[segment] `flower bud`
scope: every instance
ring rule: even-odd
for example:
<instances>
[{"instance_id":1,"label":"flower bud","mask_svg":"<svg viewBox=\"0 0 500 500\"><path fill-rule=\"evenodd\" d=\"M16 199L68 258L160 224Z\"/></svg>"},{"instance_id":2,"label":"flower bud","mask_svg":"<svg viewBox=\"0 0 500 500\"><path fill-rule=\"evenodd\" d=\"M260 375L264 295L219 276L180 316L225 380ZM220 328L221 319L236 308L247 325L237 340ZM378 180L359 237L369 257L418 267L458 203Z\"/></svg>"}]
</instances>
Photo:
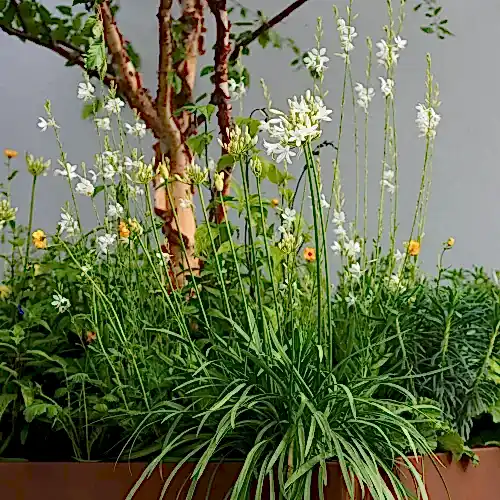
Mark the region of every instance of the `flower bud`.
<instances>
[{"instance_id":1,"label":"flower bud","mask_svg":"<svg viewBox=\"0 0 500 500\"><path fill-rule=\"evenodd\" d=\"M29 173L34 176L38 176L42 174L50 167L51 163L50 159L44 162L43 157L37 158L30 154L26 154L26 160Z\"/></svg>"},{"instance_id":2,"label":"flower bud","mask_svg":"<svg viewBox=\"0 0 500 500\"><path fill-rule=\"evenodd\" d=\"M221 192L223 190L224 184L224 172L219 172L221 173L216 172L214 175L214 183L215 189L219 192Z\"/></svg>"}]
</instances>

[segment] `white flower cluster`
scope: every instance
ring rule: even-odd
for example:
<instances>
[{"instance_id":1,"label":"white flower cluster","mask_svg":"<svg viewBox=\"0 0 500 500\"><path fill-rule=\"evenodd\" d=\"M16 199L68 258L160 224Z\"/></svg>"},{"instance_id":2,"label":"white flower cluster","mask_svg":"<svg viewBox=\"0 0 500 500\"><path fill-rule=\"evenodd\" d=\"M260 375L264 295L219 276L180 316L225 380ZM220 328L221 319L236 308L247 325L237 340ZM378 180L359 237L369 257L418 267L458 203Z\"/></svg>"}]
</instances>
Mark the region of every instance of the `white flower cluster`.
<instances>
[{"instance_id":1,"label":"white flower cluster","mask_svg":"<svg viewBox=\"0 0 500 500\"><path fill-rule=\"evenodd\" d=\"M307 54L304 58L304 63L309 70L313 73L319 75L323 74L324 70L327 69L326 63L329 61L329 57L326 54L326 48L320 48L319 51L316 47L307 52Z\"/></svg>"},{"instance_id":2,"label":"white flower cluster","mask_svg":"<svg viewBox=\"0 0 500 500\"><path fill-rule=\"evenodd\" d=\"M339 18L337 22L337 30L339 33L341 46L343 50L343 53L335 54L347 60L349 54L354 48L353 41L358 35L354 27L347 25L346 21L342 18Z\"/></svg>"},{"instance_id":3,"label":"white flower cluster","mask_svg":"<svg viewBox=\"0 0 500 500\"><path fill-rule=\"evenodd\" d=\"M127 132L127 134L135 136L139 138L143 138L146 134L146 125L144 122L140 121L135 121L137 122L132 125L128 123L125 123L125 127Z\"/></svg>"},{"instance_id":4,"label":"white flower cluster","mask_svg":"<svg viewBox=\"0 0 500 500\"><path fill-rule=\"evenodd\" d=\"M50 304L55 307L59 313L63 313L70 308L71 304L69 300L65 297L61 296L58 292L52 295L53 300Z\"/></svg>"},{"instance_id":5,"label":"white flower cluster","mask_svg":"<svg viewBox=\"0 0 500 500\"><path fill-rule=\"evenodd\" d=\"M388 164L384 163L384 169L382 179L380 182L386 189L391 195L395 193L396 188L395 181L395 174L394 170L392 170Z\"/></svg>"},{"instance_id":6,"label":"white flower cluster","mask_svg":"<svg viewBox=\"0 0 500 500\"><path fill-rule=\"evenodd\" d=\"M421 103L416 106L417 111L417 115L416 122L418 128L420 132L420 137L424 137L433 138L436 136L436 129L440 122L441 118L436 112L432 106L427 107Z\"/></svg>"},{"instance_id":7,"label":"white flower cluster","mask_svg":"<svg viewBox=\"0 0 500 500\"><path fill-rule=\"evenodd\" d=\"M245 96L246 92L246 88L243 80L242 79L239 83L235 80L231 78L228 82L230 98L231 100L236 101L241 99Z\"/></svg>"},{"instance_id":8,"label":"white flower cluster","mask_svg":"<svg viewBox=\"0 0 500 500\"><path fill-rule=\"evenodd\" d=\"M296 246L296 239L293 233L293 225L296 220L296 210L287 207L282 211L281 216L282 222L278 229L278 230L281 235L281 240L278 244L278 247L285 253L294 253Z\"/></svg>"},{"instance_id":9,"label":"white flower cluster","mask_svg":"<svg viewBox=\"0 0 500 500\"><path fill-rule=\"evenodd\" d=\"M404 49L407 44L407 40L402 39L400 36L396 36L393 41L388 42L383 39L376 43L379 50L376 54L379 64L384 65L388 69L397 64L400 55L399 51Z\"/></svg>"},{"instance_id":10,"label":"white flower cluster","mask_svg":"<svg viewBox=\"0 0 500 500\"><path fill-rule=\"evenodd\" d=\"M315 96L308 90L305 95L298 98L295 95L293 99L288 99L289 109L289 113L286 114L279 110L273 109L268 110L274 117L266 121L261 121L261 129L267 132L271 138L278 142L269 142L265 140L263 142L267 154L273 157L277 163L292 164L292 157L296 156L296 152L292 151L292 148L301 146L304 141L316 139L321 135L320 123L324 121L332 121L329 115L333 112L327 108L319 96Z\"/></svg>"},{"instance_id":11,"label":"white flower cluster","mask_svg":"<svg viewBox=\"0 0 500 500\"><path fill-rule=\"evenodd\" d=\"M355 85L355 90L357 94L357 103L360 107L364 109L365 113L368 113L368 109L369 105L375 94L374 89L370 87L368 88L364 87L360 82Z\"/></svg>"},{"instance_id":12,"label":"white flower cluster","mask_svg":"<svg viewBox=\"0 0 500 500\"><path fill-rule=\"evenodd\" d=\"M357 261L361 252L361 243L353 239L350 239L344 226L346 222L346 217L343 211L334 210L334 217L332 222L335 226L334 232L337 238L331 248L336 255L340 255L348 259L349 265L347 271L351 278L357 280L359 279L362 273L360 265Z\"/></svg>"},{"instance_id":13,"label":"white flower cluster","mask_svg":"<svg viewBox=\"0 0 500 500\"><path fill-rule=\"evenodd\" d=\"M70 213L66 210L62 209L60 222L58 224L59 230L59 234L66 232L69 236L73 235L79 231L78 223Z\"/></svg>"}]
</instances>

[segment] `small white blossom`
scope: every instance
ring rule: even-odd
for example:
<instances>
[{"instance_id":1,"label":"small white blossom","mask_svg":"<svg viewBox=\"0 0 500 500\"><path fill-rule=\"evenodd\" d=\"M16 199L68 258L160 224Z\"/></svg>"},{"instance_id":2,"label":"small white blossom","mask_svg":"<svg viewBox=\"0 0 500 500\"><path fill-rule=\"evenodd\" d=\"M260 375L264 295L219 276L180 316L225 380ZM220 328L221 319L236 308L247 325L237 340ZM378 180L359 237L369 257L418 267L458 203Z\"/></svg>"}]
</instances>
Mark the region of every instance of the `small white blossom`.
<instances>
[{"instance_id":1,"label":"small white blossom","mask_svg":"<svg viewBox=\"0 0 500 500\"><path fill-rule=\"evenodd\" d=\"M320 48L319 50L313 47L307 54L304 58L304 62L306 67L315 73L319 74L323 72L327 68L325 64L329 61L329 57L326 54L326 48Z\"/></svg>"},{"instance_id":2,"label":"small white blossom","mask_svg":"<svg viewBox=\"0 0 500 500\"><path fill-rule=\"evenodd\" d=\"M85 102L93 99L94 97L95 87L89 82L83 82L78 85L77 97Z\"/></svg>"},{"instance_id":3,"label":"small white blossom","mask_svg":"<svg viewBox=\"0 0 500 500\"><path fill-rule=\"evenodd\" d=\"M109 247L113 246L116 242L117 238L117 234L105 234L98 237L97 241L99 248L99 249L102 254L107 254L109 251Z\"/></svg>"},{"instance_id":4,"label":"small white blossom","mask_svg":"<svg viewBox=\"0 0 500 500\"><path fill-rule=\"evenodd\" d=\"M418 128L420 132L420 137L427 137L432 138L436 136L436 129L439 124L441 119L440 115L436 113L432 106L428 108L422 104L418 104L416 107L417 111L417 115L416 122Z\"/></svg>"},{"instance_id":5,"label":"small white blossom","mask_svg":"<svg viewBox=\"0 0 500 500\"><path fill-rule=\"evenodd\" d=\"M334 253L334 254L339 255L342 253L342 245L338 242L340 241L335 241L331 247L331 248Z\"/></svg>"},{"instance_id":6,"label":"small white blossom","mask_svg":"<svg viewBox=\"0 0 500 500\"><path fill-rule=\"evenodd\" d=\"M344 212L342 211L340 211L334 210L334 214L333 223L338 226L339 226L343 225L346 221L346 217Z\"/></svg>"},{"instance_id":7,"label":"small white blossom","mask_svg":"<svg viewBox=\"0 0 500 500\"><path fill-rule=\"evenodd\" d=\"M182 210L184 210L189 209L193 207L193 203L192 200L188 199L181 198L179 201L179 205Z\"/></svg>"},{"instance_id":8,"label":"small white blossom","mask_svg":"<svg viewBox=\"0 0 500 500\"><path fill-rule=\"evenodd\" d=\"M381 83L381 91L386 98L389 97L393 97L393 91L395 83L392 79L387 79L387 80L382 77L378 77Z\"/></svg>"},{"instance_id":9,"label":"small white blossom","mask_svg":"<svg viewBox=\"0 0 500 500\"><path fill-rule=\"evenodd\" d=\"M361 83L357 83L355 87L355 91L356 91L358 95L357 104L364 109L365 112L368 112L368 108L371 101L375 93L374 89L370 87L371 88L365 88Z\"/></svg>"},{"instance_id":10,"label":"small white blossom","mask_svg":"<svg viewBox=\"0 0 500 500\"><path fill-rule=\"evenodd\" d=\"M67 212L63 210L60 215L61 219L58 224L60 233L66 232L69 235L74 235L79 229L77 221L73 217L72 215Z\"/></svg>"},{"instance_id":11,"label":"small white blossom","mask_svg":"<svg viewBox=\"0 0 500 500\"><path fill-rule=\"evenodd\" d=\"M145 194L145 190L139 185L132 184L128 184L128 187L131 194L134 198L136 198Z\"/></svg>"},{"instance_id":12,"label":"small white blossom","mask_svg":"<svg viewBox=\"0 0 500 500\"><path fill-rule=\"evenodd\" d=\"M110 113L118 114L121 112L121 108L124 106L124 102L119 98L114 98L108 100L105 105L105 109Z\"/></svg>"},{"instance_id":13,"label":"small white blossom","mask_svg":"<svg viewBox=\"0 0 500 500\"><path fill-rule=\"evenodd\" d=\"M50 118L49 121L42 117L39 117L39 120L37 125L43 133L44 132L46 131L48 127L59 128L54 119Z\"/></svg>"},{"instance_id":14,"label":"small white blossom","mask_svg":"<svg viewBox=\"0 0 500 500\"><path fill-rule=\"evenodd\" d=\"M118 203L114 204L109 204L107 214L108 217L112 219L118 218L122 216L124 211L123 207Z\"/></svg>"},{"instance_id":15,"label":"small white blossom","mask_svg":"<svg viewBox=\"0 0 500 500\"><path fill-rule=\"evenodd\" d=\"M59 313L63 313L67 310L68 310L71 305L70 300L62 296L58 293L56 293L52 296L53 300L50 304L55 307L58 311Z\"/></svg>"},{"instance_id":16,"label":"small white blossom","mask_svg":"<svg viewBox=\"0 0 500 500\"><path fill-rule=\"evenodd\" d=\"M77 165L73 165L68 162L64 164L64 169L55 169L54 174L56 176L60 175L65 177L69 177L69 179L73 179L79 177L77 173Z\"/></svg>"},{"instance_id":17,"label":"small white blossom","mask_svg":"<svg viewBox=\"0 0 500 500\"><path fill-rule=\"evenodd\" d=\"M296 219L296 210L288 208L285 208L281 215L281 217L286 224L287 225L291 225Z\"/></svg>"},{"instance_id":18,"label":"small white blossom","mask_svg":"<svg viewBox=\"0 0 500 500\"><path fill-rule=\"evenodd\" d=\"M170 263L172 258L172 257L168 252L164 252L162 251L160 252L156 252L156 257L161 261L163 260L166 264Z\"/></svg>"},{"instance_id":19,"label":"small white blossom","mask_svg":"<svg viewBox=\"0 0 500 500\"><path fill-rule=\"evenodd\" d=\"M246 88L243 81L240 81L238 84L233 78L228 81L230 97L233 100L240 100L246 93Z\"/></svg>"},{"instance_id":20,"label":"small white blossom","mask_svg":"<svg viewBox=\"0 0 500 500\"><path fill-rule=\"evenodd\" d=\"M335 233L337 237L343 239L347 237L347 233L343 226L338 226L335 230L334 228L334 233Z\"/></svg>"},{"instance_id":21,"label":"small white blossom","mask_svg":"<svg viewBox=\"0 0 500 500\"><path fill-rule=\"evenodd\" d=\"M394 194L396 187L394 183L395 172L387 165L385 165L383 176L382 180L380 182L387 190L390 194Z\"/></svg>"},{"instance_id":22,"label":"small white blossom","mask_svg":"<svg viewBox=\"0 0 500 500\"><path fill-rule=\"evenodd\" d=\"M353 293L351 291L345 299L346 303L347 303L348 307L350 307L354 306L356 302L356 298Z\"/></svg>"},{"instance_id":23,"label":"small white blossom","mask_svg":"<svg viewBox=\"0 0 500 500\"><path fill-rule=\"evenodd\" d=\"M101 130L110 131L111 129L110 122L110 118L108 117L105 117L101 118L97 118L95 119L96 127Z\"/></svg>"},{"instance_id":24,"label":"small white blossom","mask_svg":"<svg viewBox=\"0 0 500 500\"><path fill-rule=\"evenodd\" d=\"M87 171L87 175L88 175L92 184L95 184L97 180L98 176L98 174L93 170L91 169Z\"/></svg>"},{"instance_id":25,"label":"small white blossom","mask_svg":"<svg viewBox=\"0 0 500 500\"><path fill-rule=\"evenodd\" d=\"M143 138L146 134L146 124L143 122L139 121L132 125L128 123L125 123L125 127L127 131L127 134L137 136L135 137Z\"/></svg>"},{"instance_id":26,"label":"small white blossom","mask_svg":"<svg viewBox=\"0 0 500 500\"><path fill-rule=\"evenodd\" d=\"M354 49L353 40L357 35L355 28L347 25L345 19L339 18L337 22L337 29L340 35L341 46L345 54L346 54Z\"/></svg>"},{"instance_id":27,"label":"small white blossom","mask_svg":"<svg viewBox=\"0 0 500 500\"><path fill-rule=\"evenodd\" d=\"M327 209L330 208L330 204L329 203L326 199L326 196L322 193L321 192L320 199L320 204L321 208Z\"/></svg>"},{"instance_id":28,"label":"small white blossom","mask_svg":"<svg viewBox=\"0 0 500 500\"><path fill-rule=\"evenodd\" d=\"M401 262L404 258L405 257L405 253L402 252L398 249L397 249L394 255L394 257L397 263Z\"/></svg>"},{"instance_id":29,"label":"small white blossom","mask_svg":"<svg viewBox=\"0 0 500 500\"><path fill-rule=\"evenodd\" d=\"M407 40L401 38L399 35L395 37L394 41L398 49L401 50L405 49L408 42L407 41Z\"/></svg>"},{"instance_id":30,"label":"small white blossom","mask_svg":"<svg viewBox=\"0 0 500 500\"><path fill-rule=\"evenodd\" d=\"M83 177L80 177L80 182L76 185L75 190L77 193L90 197L94 194L95 187L94 186L89 180Z\"/></svg>"},{"instance_id":31,"label":"small white blossom","mask_svg":"<svg viewBox=\"0 0 500 500\"><path fill-rule=\"evenodd\" d=\"M357 255L361 252L361 248L359 242L356 242L352 240L349 240L349 241L345 243L345 250L348 257L353 258L357 258Z\"/></svg>"},{"instance_id":32,"label":"small white blossom","mask_svg":"<svg viewBox=\"0 0 500 500\"><path fill-rule=\"evenodd\" d=\"M351 275L353 279L359 279L362 273L361 268L359 263L353 263L349 268L348 270Z\"/></svg>"}]
</instances>

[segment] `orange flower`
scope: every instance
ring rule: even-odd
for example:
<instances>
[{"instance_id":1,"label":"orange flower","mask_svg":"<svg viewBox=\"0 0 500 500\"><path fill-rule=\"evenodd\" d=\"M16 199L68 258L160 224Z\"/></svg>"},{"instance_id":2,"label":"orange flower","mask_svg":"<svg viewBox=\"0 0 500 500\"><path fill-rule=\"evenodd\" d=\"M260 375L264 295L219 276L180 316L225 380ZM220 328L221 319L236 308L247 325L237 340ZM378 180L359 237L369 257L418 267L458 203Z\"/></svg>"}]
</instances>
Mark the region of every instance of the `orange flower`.
<instances>
[{"instance_id":1,"label":"orange flower","mask_svg":"<svg viewBox=\"0 0 500 500\"><path fill-rule=\"evenodd\" d=\"M47 237L44 232L43 230L38 230L32 233L32 240L35 247L39 249L43 249L47 248Z\"/></svg>"},{"instance_id":2,"label":"orange flower","mask_svg":"<svg viewBox=\"0 0 500 500\"><path fill-rule=\"evenodd\" d=\"M119 226L119 234L121 238L129 238L130 234L130 230L125 222L126 221L120 221Z\"/></svg>"},{"instance_id":3,"label":"orange flower","mask_svg":"<svg viewBox=\"0 0 500 500\"><path fill-rule=\"evenodd\" d=\"M18 152L12 149L4 149L4 151L3 151L5 156L10 159L14 158L18 156Z\"/></svg>"},{"instance_id":4,"label":"orange flower","mask_svg":"<svg viewBox=\"0 0 500 500\"><path fill-rule=\"evenodd\" d=\"M275 198L274 197L271 201L271 206L275 208L279 205L279 199Z\"/></svg>"},{"instance_id":5,"label":"orange flower","mask_svg":"<svg viewBox=\"0 0 500 500\"><path fill-rule=\"evenodd\" d=\"M86 342L90 344L92 342L95 340L97 335L96 332L88 331L86 334Z\"/></svg>"},{"instance_id":6,"label":"orange flower","mask_svg":"<svg viewBox=\"0 0 500 500\"><path fill-rule=\"evenodd\" d=\"M407 248L408 250L408 254L411 256L418 256L420 252L420 244L418 241L414 240L410 240L410 241Z\"/></svg>"},{"instance_id":7,"label":"orange flower","mask_svg":"<svg viewBox=\"0 0 500 500\"><path fill-rule=\"evenodd\" d=\"M312 262L316 260L316 252L314 248L310 247L306 247L304 250L303 255L304 255L304 259L309 262Z\"/></svg>"}]
</instances>

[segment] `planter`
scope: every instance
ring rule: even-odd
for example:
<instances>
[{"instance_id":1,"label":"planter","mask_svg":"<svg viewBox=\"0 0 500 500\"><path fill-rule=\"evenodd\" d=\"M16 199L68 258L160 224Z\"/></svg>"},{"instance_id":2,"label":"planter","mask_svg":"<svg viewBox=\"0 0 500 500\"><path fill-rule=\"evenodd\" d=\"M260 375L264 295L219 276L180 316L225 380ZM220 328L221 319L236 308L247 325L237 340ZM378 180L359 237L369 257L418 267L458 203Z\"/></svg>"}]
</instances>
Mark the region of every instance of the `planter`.
<instances>
[{"instance_id":1,"label":"planter","mask_svg":"<svg viewBox=\"0 0 500 500\"><path fill-rule=\"evenodd\" d=\"M116 465L108 463L38 463L19 462L15 463L0 463L0 500L123 500L137 480L145 467L144 463L121 463ZM497 497L500 490L500 448L483 448L475 450L480 458L480 466L474 467L469 461L453 462L448 454L439 454L443 466L436 467L428 457L417 465L423 474L429 498L434 500L491 500ZM241 467L240 463L225 463L221 464L210 464L207 471L201 479L195 496L195 500L224 500L236 478ZM138 500L156 500L160 495L164 480L173 468L174 464L163 464L161 471L157 468L151 478L143 483L134 498ZM349 500L343 484L339 465L331 462L328 466L328 486L325 492L325 500ZM169 500L184 499L193 465L189 464L181 468L171 485L165 498ZM411 479L402 477L409 489L415 491ZM355 500L370 500L366 494L363 499L360 494ZM311 498L318 498L316 491Z\"/></svg>"}]
</instances>

